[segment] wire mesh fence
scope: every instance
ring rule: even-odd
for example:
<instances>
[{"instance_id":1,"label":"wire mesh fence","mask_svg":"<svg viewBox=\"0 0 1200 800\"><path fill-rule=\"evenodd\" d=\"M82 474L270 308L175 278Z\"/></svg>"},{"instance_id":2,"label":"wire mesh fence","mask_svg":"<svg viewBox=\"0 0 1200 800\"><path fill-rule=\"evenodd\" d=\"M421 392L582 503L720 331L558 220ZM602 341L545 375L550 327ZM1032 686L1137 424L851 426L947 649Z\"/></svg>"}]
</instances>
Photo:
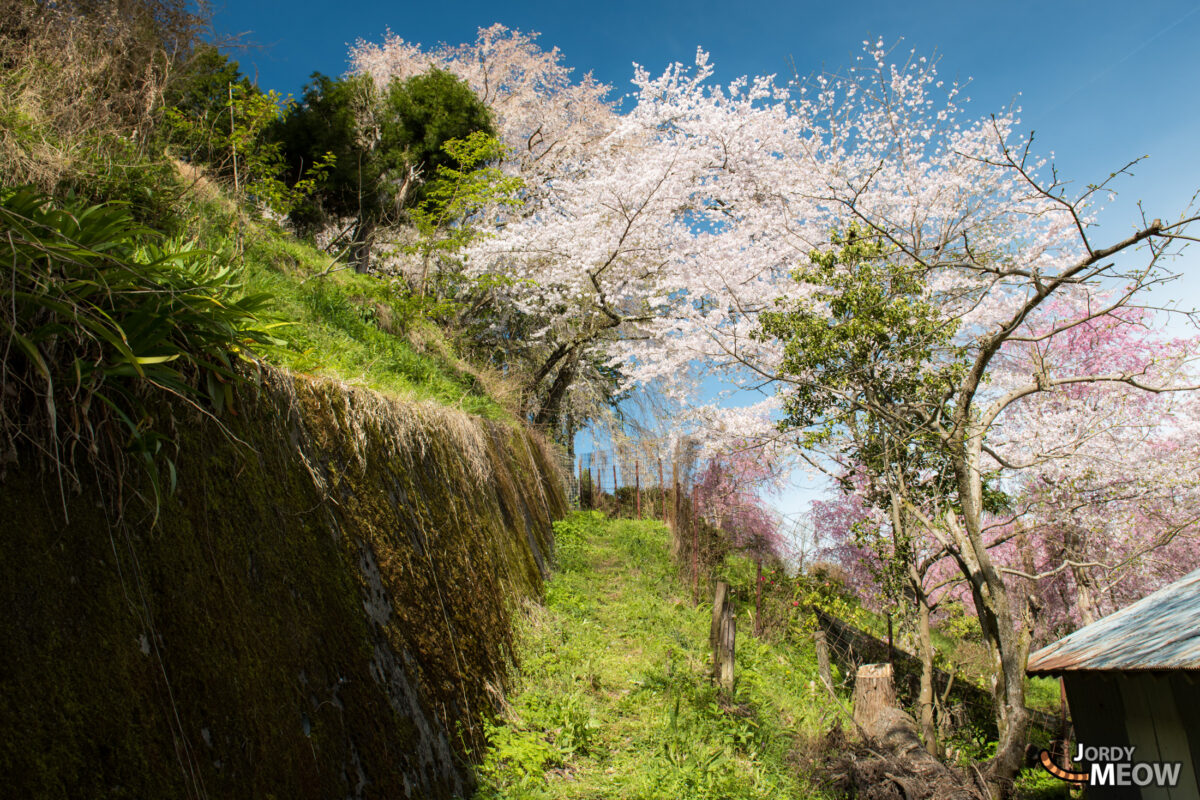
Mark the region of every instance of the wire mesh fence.
<instances>
[{"instance_id":1,"label":"wire mesh fence","mask_svg":"<svg viewBox=\"0 0 1200 800\"><path fill-rule=\"evenodd\" d=\"M663 516L671 502L666 496L676 491L684 496L691 495L691 488L701 467L698 445L687 437L674 437L669 439L643 439L619 444L609 448L599 448L577 455L573 465L573 496L580 507L591 508L603 502L617 502L623 507L628 503L648 516Z\"/></svg>"},{"instance_id":2,"label":"wire mesh fence","mask_svg":"<svg viewBox=\"0 0 1200 800\"><path fill-rule=\"evenodd\" d=\"M920 659L911 653L823 611L816 609L817 621L823 631L833 661L839 664L843 673L842 688L851 687L857 670L863 664L889 662L893 665L897 696L904 704L911 705L917 701L921 669ZM938 668L933 668L933 687L942 714L950 715L949 728L960 728L970 724L985 735L994 737L997 731L992 696L988 691L959 676ZM1048 734L1055 734L1061 726L1058 716L1036 709L1027 709L1032 724Z\"/></svg>"}]
</instances>

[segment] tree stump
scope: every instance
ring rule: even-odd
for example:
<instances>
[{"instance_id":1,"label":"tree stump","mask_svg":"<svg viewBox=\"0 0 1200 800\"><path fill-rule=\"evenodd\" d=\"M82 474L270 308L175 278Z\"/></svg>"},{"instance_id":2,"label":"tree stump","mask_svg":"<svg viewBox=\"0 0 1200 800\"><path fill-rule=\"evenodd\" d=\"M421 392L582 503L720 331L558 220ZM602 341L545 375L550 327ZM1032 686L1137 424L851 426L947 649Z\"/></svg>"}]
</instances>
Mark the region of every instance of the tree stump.
<instances>
[{"instance_id":1,"label":"tree stump","mask_svg":"<svg viewBox=\"0 0 1200 800\"><path fill-rule=\"evenodd\" d=\"M893 672L891 664L867 664L860 667L856 675L853 705L853 716L855 723L872 736L877 735L871 732L877 727L876 723L888 709L896 708L897 704L893 680Z\"/></svg>"},{"instance_id":2,"label":"tree stump","mask_svg":"<svg viewBox=\"0 0 1200 800\"><path fill-rule=\"evenodd\" d=\"M918 734L916 722L897 705L891 664L865 664L858 669L855 685L853 717L868 741L850 747L851 752L840 758L834 769L855 796L869 800L984 800L984 795L970 777L942 763L925 749Z\"/></svg>"}]
</instances>

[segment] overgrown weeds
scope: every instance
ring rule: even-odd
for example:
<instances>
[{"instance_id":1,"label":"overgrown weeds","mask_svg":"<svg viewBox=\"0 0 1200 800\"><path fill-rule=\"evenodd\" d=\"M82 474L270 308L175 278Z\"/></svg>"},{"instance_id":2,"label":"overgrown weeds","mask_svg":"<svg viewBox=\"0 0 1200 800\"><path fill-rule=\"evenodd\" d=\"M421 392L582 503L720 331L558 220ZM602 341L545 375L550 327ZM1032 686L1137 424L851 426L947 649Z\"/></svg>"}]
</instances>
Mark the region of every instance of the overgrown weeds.
<instances>
[{"instance_id":1,"label":"overgrown weeds","mask_svg":"<svg viewBox=\"0 0 1200 800\"><path fill-rule=\"evenodd\" d=\"M243 293L239 274L228 257L164 235L138 224L124 205L87 205L76 200L58 203L33 189L0 190L0 260L8 269L0 288L0 334L5 355L0 371L0 440L7 461L15 460L20 445L38 451L55 466L68 485L79 485L75 467L81 455L97 465L127 452L148 466L156 493L160 462L173 485L174 469L166 450L171 440L168 422L155 417L155 401L170 396L210 416L234 407L233 386L242 379L238 363L252 362L256 350L279 343L271 331L281 324L266 315L267 295ZM119 476L120 470L109 463L108 474Z\"/></svg>"},{"instance_id":2,"label":"overgrown weeds","mask_svg":"<svg viewBox=\"0 0 1200 800\"><path fill-rule=\"evenodd\" d=\"M387 278L340 269L316 278L331 262L329 255L263 222L248 222L215 201L199 205L192 228L206 241L220 242L236 224L241 226L246 244L244 254L246 290L271 295L277 315L296 324L277 331L288 347L271 353L272 362L298 372L323 375L411 400L426 400L493 419L512 419L512 411L494 398L498 381L457 356L449 334L430 322L406 316L400 290Z\"/></svg>"},{"instance_id":3,"label":"overgrown weeds","mask_svg":"<svg viewBox=\"0 0 1200 800\"><path fill-rule=\"evenodd\" d=\"M0 171L5 185L31 184L47 192L86 185L95 176L110 177L128 168L140 167L152 136L155 115L176 56L189 49L204 25L203 7L180 0L105 0L51 3L38 0L0 0Z\"/></svg>"}]
</instances>

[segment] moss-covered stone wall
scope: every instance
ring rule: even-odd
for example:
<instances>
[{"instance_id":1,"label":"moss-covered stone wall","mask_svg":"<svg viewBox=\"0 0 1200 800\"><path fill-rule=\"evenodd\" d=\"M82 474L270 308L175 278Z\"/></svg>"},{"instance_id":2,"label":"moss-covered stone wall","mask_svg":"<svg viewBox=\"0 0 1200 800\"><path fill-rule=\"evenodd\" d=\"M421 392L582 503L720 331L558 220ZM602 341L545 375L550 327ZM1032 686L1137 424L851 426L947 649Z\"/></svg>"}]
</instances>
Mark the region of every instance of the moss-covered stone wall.
<instances>
[{"instance_id":1,"label":"moss-covered stone wall","mask_svg":"<svg viewBox=\"0 0 1200 800\"><path fill-rule=\"evenodd\" d=\"M405 404L344 385L271 373L255 398L242 397L238 416L224 419L233 440L214 423L176 409L178 490L162 502L157 527L142 505L84 478L82 492L68 492L65 513L55 472L10 466L0 490L0 771L5 796L28 798L382 798L462 796L470 792L469 751L480 749L479 721L501 697L508 668L512 613L525 598L537 597L551 543L551 520L565 513L560 483L538 439L527 432L433 406Z\"/></svg>"}]
</instances>

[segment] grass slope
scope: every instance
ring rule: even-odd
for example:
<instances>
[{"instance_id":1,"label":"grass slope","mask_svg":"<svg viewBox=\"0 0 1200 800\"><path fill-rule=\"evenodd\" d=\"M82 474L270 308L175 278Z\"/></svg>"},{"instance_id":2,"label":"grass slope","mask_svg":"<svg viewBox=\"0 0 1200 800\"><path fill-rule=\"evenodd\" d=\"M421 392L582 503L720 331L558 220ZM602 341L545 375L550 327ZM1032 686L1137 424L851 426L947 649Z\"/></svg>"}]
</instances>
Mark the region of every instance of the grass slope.
<instances>
[{"instance_id":1,"label":"grass slope","mask_svg":"<svg viewBox=\"0 0 1200 800\"><path fill-rule=\"evenodd\" d=\"M397 281L382 276L357 274L322 250L265 221L259 221L240 211L216 186L196 179L180 212L180 230L209 250L229 253L235 238L243 242L240 254L229 256L238 269L245 294L270 294L272 316L288 325L272 330L287 346L263 353L268 361L292 371L332 377L406 399L427 400L495 420L511 420L513 415L500 398L511 391L499 377L471 365L455 353L453 335L425 317Z\"/></svg>"},{"instance_id":2,"label":"grass slope","mask_svg":"<svg viewBox=\"0 0 1200 800\"><path fill-rule=\"evenodd\" d=\"M548 582L546 606L530 608L520 639L521 673L502 718L490 727L490 746L480 771L481 787L476 798L615 798L630 799L823 797L801 767L804 743L832 721L834 713L819 695L812 651L768 644L739 633L737 645L737 686L732 698L722 698L707 677L710 607L692 608L669 560L667 530L658 522L605 519L592 511L555 524L560 571ZM748 626L743 612L738 627Z\"/></svg>"}]
</instances>

